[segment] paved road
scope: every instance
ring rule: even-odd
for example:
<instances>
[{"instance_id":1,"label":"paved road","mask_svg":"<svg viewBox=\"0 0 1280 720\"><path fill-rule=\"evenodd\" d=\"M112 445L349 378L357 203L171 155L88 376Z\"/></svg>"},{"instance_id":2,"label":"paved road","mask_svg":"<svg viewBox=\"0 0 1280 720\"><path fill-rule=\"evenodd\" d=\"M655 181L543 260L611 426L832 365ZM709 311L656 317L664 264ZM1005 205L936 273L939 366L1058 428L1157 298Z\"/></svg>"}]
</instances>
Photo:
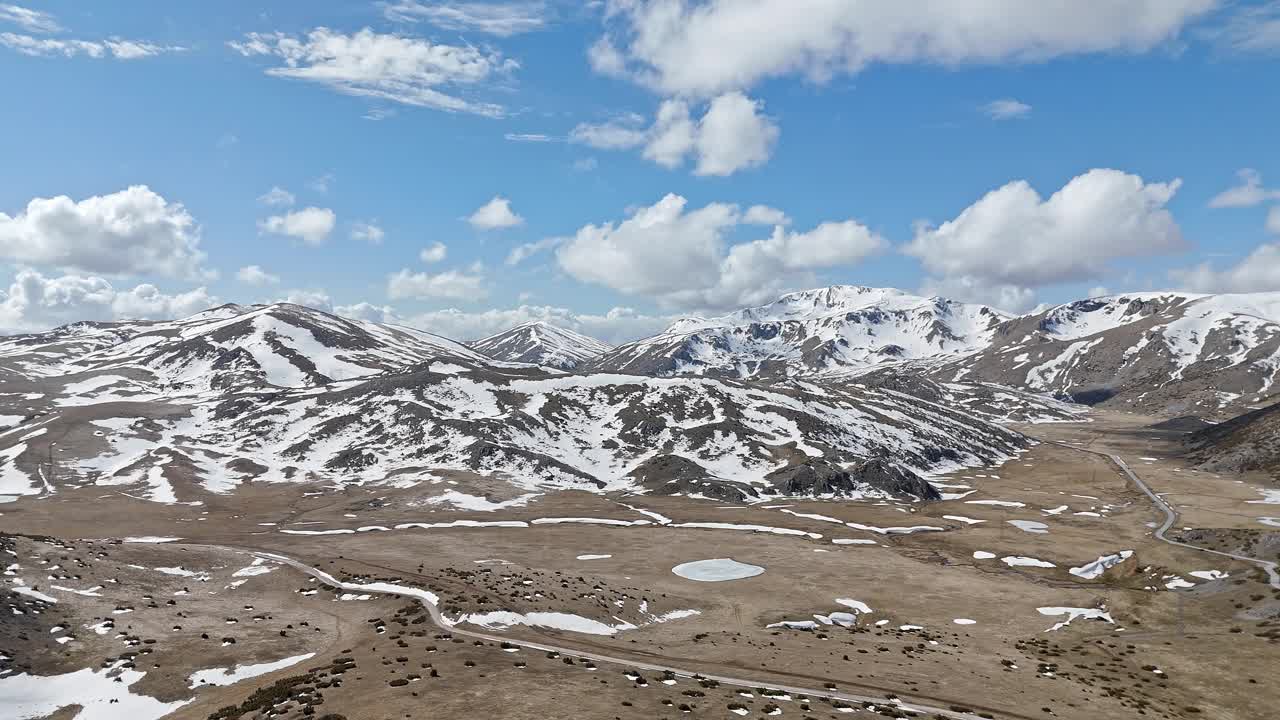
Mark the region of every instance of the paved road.
<instances>
[{"instance_id":1,"label":"paved road","mask_svg":"<svg viewBox=\"0 0 1280 720\"><path fill-rule=\"evenodd\" d=\"M1280 589L1280 572L1277 567L1277 563L1250 557L1202 547L1168 538L1166 534L1177 521L1178 515L1174 508L1170 505L1135 474L1125 461L1117 455L1057 441L1048 442L1075 450L1108 458L1114 464L1164 513L1164 521L1153 533L1155 538L1169 544L1194 550L1226 557L1260 566L1266 571L1270 579L1270 584L1273 588Z\"/></svg>"},{"instance_id":2,"label":"paved road","mask_svg":"<svg viewBox=\"0 0 1280 720\"><path fill-rule=\"evenodd\" d=\"M843 701L851 704L872 703L879 705L890 705L904 710L959 720L983 720L976 715L912 702L890 702L885 698L779 684L753 679L736 678L612 656L600 653L482 633L463 629L449 623L438 611L435 594L421 589L384 583L363 584L342 582L325 572L289 557L280 554L251 550L253 555L287 564L330 585L354 592L403 595L419 599L428 611L433 622L443 630L458 636L497 643L505 643L527 649L561 654L653 673L671 672L680 677L689 678L697 677L715 681L723 685L746 688L764 687L790 694ZM227 550L245 552L239 548L212 546Z\"/></svg>"}]
</instances>

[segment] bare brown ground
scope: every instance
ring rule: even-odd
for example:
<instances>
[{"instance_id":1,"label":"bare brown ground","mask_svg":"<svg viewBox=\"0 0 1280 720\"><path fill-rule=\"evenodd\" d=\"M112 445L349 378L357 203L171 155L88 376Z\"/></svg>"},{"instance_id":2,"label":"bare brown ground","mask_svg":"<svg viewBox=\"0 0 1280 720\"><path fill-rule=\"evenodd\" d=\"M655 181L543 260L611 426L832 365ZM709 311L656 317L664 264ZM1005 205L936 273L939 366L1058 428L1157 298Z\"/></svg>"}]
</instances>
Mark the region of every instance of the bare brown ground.
<instances>
[{"instance_id":1,"label":"bare brown ground","mask_svg":"<svg viewBox=\"0 0 1280 720\"><path fill-rule=\"evenodd\" d=\"M203 718L277 681L349 656L356 666L323 692L315 717L334 712L354 718L455 717L731 717L727 703L741 701L755 718L773 701L786 717L844 717L827 703L740 698L728 688L702 688L687 679L668 687L650 675L642 688L612 665L591 669L537 653L451 642L429 623L394 622L405 599L340 600L298 572L283 566L226 591L232 573L251 561L231 548L284 553L336 575L387 578L440 593L449 616L493 610L569 612L604 622L625 621L644 626L609 637L523 627L506 629L507 635L718 674L817 688L830 681L843 690L981 709L997 717L1128 718L1144 717L1263 718L1280 706L1280 644L1274 632L1280 601L1254 567L1155 542L1147 525L1159 519L1151 504L1102 458L1046 443L996 470L959 472L943 480L970 495L923 506L861 502L784 502L742 508L711 501L652 497L605 498L585 493L563 493L489 513L414 504L442 488L326 490L290 485L247 487L233 496L209 496L203 506L162 506L94 487L0 506L3 530L67 539L81 558L106 548L76 588L98 583L108 571L120 580L102 599L60 594L58 609L76 629L76 641L61 647L34 631L21 646L33 671L54 672L95 665L128 649L119 639L82 628L130 601L130 634L149 640L148 675L135 689L167 699L190 696L184 679L195 669L267 661L311 651L317 656L293 668L221 688L201 690L176 717ZM1028 432L1119 453L1159 492L1168 493L1187 527L1260 532L1257 478L1217 477L1181 466L1175 443L1143 432L1147 419L1101 413L1094 424L1029 427ZM649 520L619 501L684 522L755 524L822 534L815 539L720 529L566 524L508 528L393 529L406 522L522 520L555 517ZM766 567L763 575L728 583L697 583L670 573L677 563L720 556ZM845 610L837 599L861 600L874 610L853 629L823 626L816 632L768 629L767 624ZM171 596L191 579L124 567L131 564L208 570L218 595ZM1080 619L1060 630L1038 607L1107 608L1116 624ZM1135 556L1094 581L1074 577L1068 570L1122 549ZM784 510L883 528L933 525L945 531L888 535L788 513ZM74 540L140 535L177 536L180 544L118 545ZM700 615L645 626L640 602L652 613L695 608ZM1016 555L1051 562L1055 568L1010 566L1000 559ZM390 528L332 535L293 535L281 531L372 528ZM1044 522L1047 534L1026 533L1008 520ZM1197 580L1188 573L1210 569L1230 573L1225 580ZM1170 575L1195 582L1193 590L1166 590ZM0 626L0 649L13 644L11 625ZM833 538L871 540L875 545L836 545ZM298 717L304 707L295 700L279 717ZM458 478L458 489L474 492L474 478ZM222 646L223 634L236 635L235 646ZM577 560L583 554L608 554L606 559ZM974 504L989 499L1023 506Z\"/></svg>"}]
</instances>

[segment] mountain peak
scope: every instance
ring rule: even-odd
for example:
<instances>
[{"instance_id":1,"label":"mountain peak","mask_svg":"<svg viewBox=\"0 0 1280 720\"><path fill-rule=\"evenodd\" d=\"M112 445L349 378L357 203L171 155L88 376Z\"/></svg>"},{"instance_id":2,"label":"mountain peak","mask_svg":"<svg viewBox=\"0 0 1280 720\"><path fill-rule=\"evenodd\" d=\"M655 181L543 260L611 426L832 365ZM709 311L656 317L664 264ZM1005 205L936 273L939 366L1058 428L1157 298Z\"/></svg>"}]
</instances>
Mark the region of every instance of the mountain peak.
<instances>
[{"instance_id":1,"label":"mountain peak","mask_svg":"<svg viewBox=\"0 0 1280 720\"><path fill-rule=\"evenodd\" d=\"M610 346L600 341L577 332L540 320L534 320L471 343L472 348L493 360L530 363L567 370L573 369L583 362L609 350Z\"/></svg>"}]
</instances>

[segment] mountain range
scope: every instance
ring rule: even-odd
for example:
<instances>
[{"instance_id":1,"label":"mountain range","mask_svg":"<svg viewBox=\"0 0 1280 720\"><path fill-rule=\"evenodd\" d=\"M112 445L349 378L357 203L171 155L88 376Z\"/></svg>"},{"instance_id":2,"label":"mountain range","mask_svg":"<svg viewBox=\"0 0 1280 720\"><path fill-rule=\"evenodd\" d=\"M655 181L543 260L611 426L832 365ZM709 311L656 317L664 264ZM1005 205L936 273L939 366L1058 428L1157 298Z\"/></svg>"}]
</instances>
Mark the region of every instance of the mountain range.
<instances>
[{"instance_id":1,"label":"mountain range","mask_svg":"<svg viewBox=\"0 0 1280 720\"><path fill-rule=\"evenodd\" d=\"M680 319L659 336L612 347L575 332L535 322L467 344L414 329L347 319L297 305L220 306L180 320L72 324L43 333L0 338L0 496L39 495L88 486L112 486L156 502L194 502L254 484L306 482L322 489L369 483L401 488L447 484L494 497L556 489L676 494L736 501L803 495L925 500L939 497L928 477L959 468L998 465L1031 445L1007 423L1079 420L1086 404L1216 419L1260 406L1271 398L1280 347L1280 296L1143 293L1091 299L1015 317L992 308L880 289L838 286L785 295L773 303L716 317Z\"/></svg>"}]
</instances>

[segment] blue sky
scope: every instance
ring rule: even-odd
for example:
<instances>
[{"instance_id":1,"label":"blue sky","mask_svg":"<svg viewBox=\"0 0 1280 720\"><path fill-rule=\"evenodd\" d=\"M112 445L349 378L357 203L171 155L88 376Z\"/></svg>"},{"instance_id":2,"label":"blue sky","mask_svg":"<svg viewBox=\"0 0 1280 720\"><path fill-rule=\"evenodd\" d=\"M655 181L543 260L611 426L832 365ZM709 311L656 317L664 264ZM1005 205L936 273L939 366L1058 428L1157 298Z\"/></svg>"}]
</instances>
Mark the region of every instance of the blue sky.
<instances>
[{"instance_id":1,"label":"blue sky","mask_svg":"<svg viewBox=\"0 0 1280 720\"><path fill-rule=\"evenodd\" d=\"M238 3L133 2L110 7L74 2L0 4L0 71L7 101L0 104L0 331L34 330L72 320L176 316L215 302L291 299L370 319L399 321L467 339L531 319L546 319L615 341L653 332L677 314L718 312L830 282L890 286L1021 310L1103 292L1172 288L1211 292L1280 290L1280 92L1280 3L1201 0L1083 0L1061 8L1012 0L934 0L926 13L905 2L622 0L591 2L286 2L262 12Z\"/></svg>"}]
</instances>

